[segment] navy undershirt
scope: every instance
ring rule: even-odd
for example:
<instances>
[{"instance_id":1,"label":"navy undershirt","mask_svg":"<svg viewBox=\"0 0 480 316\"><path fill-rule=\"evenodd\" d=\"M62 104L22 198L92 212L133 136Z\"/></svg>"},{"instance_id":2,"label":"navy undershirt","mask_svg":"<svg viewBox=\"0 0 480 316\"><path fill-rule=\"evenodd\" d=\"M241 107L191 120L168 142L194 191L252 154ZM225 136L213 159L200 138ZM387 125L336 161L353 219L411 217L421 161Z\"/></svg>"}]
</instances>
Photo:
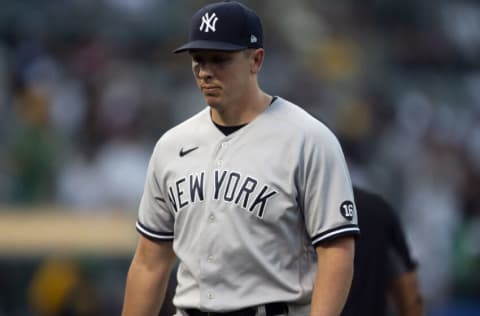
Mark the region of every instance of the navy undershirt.
<instances>
[{"instance_id":1,"label":"navy undershirt","mask_svg":"<svg viewBox=\"0 0 480 316\"><path fill-rule=\"evenodd\" d=\"M243 127L247 125L248 123L236 126L223 126L218 124L214 122L215 126L226 136L227 136L233 133Z\"/></svg>"},{"instance_id":2,"label":"navy undershirt","mask_svg":"<svg viewBox=\"0 0 480 316\"><path fill-rule=\"evenodd\" d=\"M223 126L218 124L214 122L215 126L226 136L227 136L233 133L243 127L247 125L248 123L240 125L234 126ZM274 96L271 101L270 104L271 105L277 98L277 96Z\"/></svg>"}]
</instances>

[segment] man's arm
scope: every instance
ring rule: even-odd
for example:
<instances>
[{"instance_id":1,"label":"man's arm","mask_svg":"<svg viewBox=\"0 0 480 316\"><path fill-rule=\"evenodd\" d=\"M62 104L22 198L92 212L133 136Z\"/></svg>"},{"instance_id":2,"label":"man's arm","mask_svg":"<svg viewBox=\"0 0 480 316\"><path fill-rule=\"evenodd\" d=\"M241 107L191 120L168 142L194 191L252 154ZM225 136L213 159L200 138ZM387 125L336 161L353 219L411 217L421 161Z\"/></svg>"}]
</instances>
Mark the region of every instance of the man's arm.
<instances>
[{"instance_id":1,"label":"man's arm","mask_svg":"<svg viewBox=\"0 0 480 316\"><path fill-rule=\"evenodd\" d=\"M345 237L333 240L317 247L316 249L318 260L317 272L311 305L311 316L336 316L340 315L346 301L350 288L353 275L354 245L354 237Z\"/></svg>"},{"instance_id":2,"label":"man's arm","mask_svg":"<svg viewBox=\"0 0 480 316\"><path fill-rule=\"evenodd\" d=\"M122 316L156 316L158 315L163 302L170 275L175 263L176 258L172 246L172 242L154 242L142 236L141 235L128 273L125 294Z\"/></svg>"},{"instance_id":3,"label":"man's arm","mask_svg":"<svg viewBox=\"0 0 480 316\"><path fill-rule=\"evenodd\" d=\"M390 285L390 294L396 310L399 316L420 316L424 315L424 305L421 293L420 292L417 277L415 270L402 274L392 281Z\"/></svg>"}]
</instances>

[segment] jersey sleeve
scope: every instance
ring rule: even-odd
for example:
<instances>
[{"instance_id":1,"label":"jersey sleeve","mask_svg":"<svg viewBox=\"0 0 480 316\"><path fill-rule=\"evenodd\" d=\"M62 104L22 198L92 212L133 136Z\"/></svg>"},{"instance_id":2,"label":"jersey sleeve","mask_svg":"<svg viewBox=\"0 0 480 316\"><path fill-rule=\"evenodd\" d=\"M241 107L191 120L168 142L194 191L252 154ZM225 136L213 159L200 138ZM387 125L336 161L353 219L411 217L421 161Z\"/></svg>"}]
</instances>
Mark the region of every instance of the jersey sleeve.
<instances>
[{"instance_id":1,"label":"jersey sleeve","mask_svg":"<svg viewBox=\"0 0 480 316\"><path fill-rule=\"evenodd\" d=\"M317 246L323 242L342 236L359 234L357 215L353 194L351 180L342 150L336 137L330 131L326 130L304 146L305 163L302 169L302 175L303 194L301 198L307 231L313 246Z\"/></svg>"},{"instance_id":2,"label":"jersey sleeve","mask_svg":"<svg viewBox=\"0 0 480 316\"><path fill-rule=\"evenodd\" d=\"M174 218L168 206L168 197L162 189L162 182L160 181L161 171L160 163L158 157L159 154L158 143L152 155L148 166L145 185L139 208L138 217L136 224L137 231L144 236L152 240L163 241L170 241L174 239L174 229L173 231Z\"/></svg>"}]
</instances>

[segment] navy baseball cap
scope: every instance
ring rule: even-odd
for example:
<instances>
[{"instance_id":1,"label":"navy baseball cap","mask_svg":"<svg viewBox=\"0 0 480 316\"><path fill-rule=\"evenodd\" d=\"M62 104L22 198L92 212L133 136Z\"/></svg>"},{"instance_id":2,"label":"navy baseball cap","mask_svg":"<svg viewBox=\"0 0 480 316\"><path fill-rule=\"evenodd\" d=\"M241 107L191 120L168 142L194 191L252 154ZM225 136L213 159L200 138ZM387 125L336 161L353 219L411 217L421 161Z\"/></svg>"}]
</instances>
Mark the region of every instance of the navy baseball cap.
<instances>
[{"instance_id":1,"label":"navy baseball cap","mask_svg":"<svg viewBox=\"0 0 480 316\"><path fill-rule=\"evenodd\" d=\"M260 19L254 11L239 2L233 1L225 1L210 4L197 11L192 17L189 42L173 51L174 53L178 53L197 49L208 50L237 51L252 48L263 48L263 32Z\"/></svg>"}]
</instances>

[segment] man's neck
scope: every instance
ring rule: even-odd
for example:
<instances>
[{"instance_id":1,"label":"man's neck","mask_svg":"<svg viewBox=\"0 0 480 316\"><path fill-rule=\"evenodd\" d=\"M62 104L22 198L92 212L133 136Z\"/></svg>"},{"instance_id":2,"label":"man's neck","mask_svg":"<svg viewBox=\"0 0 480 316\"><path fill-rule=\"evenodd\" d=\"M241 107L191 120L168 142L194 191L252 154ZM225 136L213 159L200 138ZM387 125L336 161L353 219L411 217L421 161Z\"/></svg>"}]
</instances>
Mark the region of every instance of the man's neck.
<instances>
[{"instance_id":1,"label":"man's neck","mask_svg":"<svg viewBox=\"0 0 480 316\"><path fill-rule=\"evenodd\" d=\"M236 126L246 124L250 122L263 112L269 105L273 97L259 90L255 97L247 100L241 100L234 104L229 105L222 110L211 108L211 116L213 121L217 124L223 126Z\"/></svg>"}]
</instances>

